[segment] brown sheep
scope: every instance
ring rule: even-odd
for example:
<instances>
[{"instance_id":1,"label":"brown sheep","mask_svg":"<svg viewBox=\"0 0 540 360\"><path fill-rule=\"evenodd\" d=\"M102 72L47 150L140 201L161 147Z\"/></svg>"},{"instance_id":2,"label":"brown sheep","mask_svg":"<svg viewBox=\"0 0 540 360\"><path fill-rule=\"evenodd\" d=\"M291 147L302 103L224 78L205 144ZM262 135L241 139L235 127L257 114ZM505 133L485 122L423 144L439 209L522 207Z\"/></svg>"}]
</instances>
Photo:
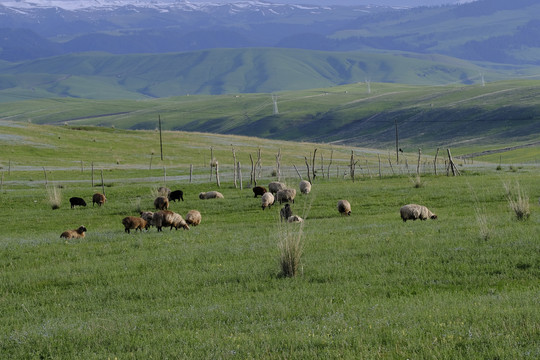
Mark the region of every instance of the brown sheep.
<instances>
[{"instance_id":1,"label":"brown sheep","mask_svg":"<svg viewBox=\"0 0 540 360\"><path fill-rule=\"evenodd\" d=\"M284 202L290 202L294 203L294 201L296 194L296 190L294 189L285 189L277 192L276 196L277 202L278 200L280 204Z\"/></svg>"},{"instance_id":2,"label":"brown sheep","mask_svg":"<svg viewBox=\"0 0 540 360\"><path fill-rule=\"evenodd\" d=\"M437 215L433 213L426 207L421 205L415 204L410 204L400 207L400 214L404 223L408 220L414 220L418 219L422 220L431 219L437 219Z\"/></svg>"},{"instance_id":3,"label":"brown sheep","mask_svg":"<svg viewBox=\"0 0 540 360\"><path fill-rule=\"evenodd\" d=\"M163 196L158 196L154 201L154 205L157 210L167 210L169 207L169 201L167 197Z\"/></svg>"},{"instance_id":4,"label":"brown sheep","mask_svg":"<svg viewBox=\"0 0 540 360\"><path fill-rule=\"evenodd\" d=\"M262 205L262 209L265 210L266 207L271 208L275 201L274 195L271 194L273 193L267 192L262 195L261 200Z\"/></svg>"},{"instance_id":5,"label":"brown sheep","mask_svg":"<svg viewBox=\"0 0 540 360\"><path fill-rule=\"evenodd\" d=\"M280 221L286 220L284 221L286 221L293 215L292 210L290 207L290 204L287 203L280 211Z\"/></svg>"},{"instance_id":6,"label":"brown sheep","mask_svg":"<svg viewBox=\"0 0 540 360\"><path fill-rule=\"evenodd\" d=\"M202 192L199 194L199 198L204 200L205 199L213 199L224 198L224 197L220 192L216 191L210 191L208 192Z\"/></svg>"},{"instance_id":7,"label":"brown sheep","mask_svg":"<svg viewBox=\"0 0 540 360\"><path fill-rule=\"evenodd\" d=\"M190 210L186 215L185 220L188 225L196 226L200 224L202 218L200 212L196 210Z\"/></svg>"},{"instance_id":8,"label":"brown sheep","mask_svg":"<svg viewBox=\"0 0 540 360\"><path fill-rule=\"evenodd\" d=\"M170 226L171 231L173 227L177 230L180 226L181 227L186 230L189 230L189 227L185 220L178 214L168 210L162 210L157 212L153 216L153 222L159 232L162 231L162 227L165 226L165 227Z\"/></svg>"},{"instance_id":9,"label":"brown sheep","mask_svg":"<svg viewBox=\"0 0 540 360\"><path fill-rule=\"evenodd\" d=\"M142 229L148 230L149 225L147 221L144 219L140 217L129 216L122 219L122 224L123 224L125 228L125 232L130 233L130 229L135 229L135 231L140 230L142 233Z\"/></svg>"},{"instance_id":10,"label":"brown sheep","mask_svg":"<svg viewBox=\"0 0 540 360\"><path fill-rule=\"evenodd\" d=\"M85 237L85 233L87 230L85 226L81 225L79 228L71 230L67 230L63 232L60 236L60 238L72 239L73 238L83 238Z\"/></svg>"},{"instance_id":11,"label":"brown sheep","mask_svg":"<svg viewBox=\"0 0 540 360\"><path fill-rule=\"evenodd\" d=\"M93 207L97 202L98 206L102 206L107 200L105 196L106 195L104 195L100 193L95 193L97 194L94 194L92 199L93 203Z\"/></svg>"},{"instance_id":12,"label":"brown sheep","mask_svg":"<svg viewBox=\"0 0 540 360\"><path fill-rule=\"evenodd\" d=\"M265 188L261 186L255 186L252 190L254 194L254 197L261 196L265 193L267 192L266 188Z\"/></svg>"},{"instance_id":13,"label":"brown sheep","mask_svg":"<svg viewBox=\"0 0 540 360\"><path fill-rule=\"evenodd\" d=\"M154 213L149 211L143 212L142 210L140 213L140 217L146 221L148 226L149 227L154 225L153 222L153 217Z\"/></svg>"},{"instance_id":14,"label":"brown sheep","mask_svg":"<svg viewBox=\"0 0 540 360\"><path fill-rule=\"evenodd\" d=\"M346 215L350 216L351 214L351 207L350 203L346 200L339 200L337 206L337 208L340 214L342 215Z\"/></svg>"}]
</instances>

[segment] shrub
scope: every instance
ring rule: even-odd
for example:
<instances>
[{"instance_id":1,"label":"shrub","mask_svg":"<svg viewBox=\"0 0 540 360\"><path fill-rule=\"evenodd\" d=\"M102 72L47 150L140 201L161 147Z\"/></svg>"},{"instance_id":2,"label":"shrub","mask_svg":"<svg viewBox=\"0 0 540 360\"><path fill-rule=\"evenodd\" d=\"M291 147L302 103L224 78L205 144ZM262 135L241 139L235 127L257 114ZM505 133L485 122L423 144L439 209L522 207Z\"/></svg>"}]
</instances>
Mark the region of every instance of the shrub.
<instances>
[{"instance_id":1,"label":"shrub","mask_svg":"<svg viewBox=\"0 0 540 360\"><path fill-rule=\"evenodd\" d=\"M420 188L424 186L425 184L423 180L421 178L419 174L414 178L410 178L410 179L413 184L414 188Z\"/></svg>"},{"instance_id":2,"label":"shrub","mask_svg":"<svg viewBox=\"0 0 540 360\"><path fill-rule=\"evenodd\" d=\"M516 182L515 187L512 187L510 183L503 183L506 192L506 196L508 203L510 207L514 212L518 220L526 220L530 217L529 199L525 192L521 190L518 182Z\"/></svg>"}]
</instances>

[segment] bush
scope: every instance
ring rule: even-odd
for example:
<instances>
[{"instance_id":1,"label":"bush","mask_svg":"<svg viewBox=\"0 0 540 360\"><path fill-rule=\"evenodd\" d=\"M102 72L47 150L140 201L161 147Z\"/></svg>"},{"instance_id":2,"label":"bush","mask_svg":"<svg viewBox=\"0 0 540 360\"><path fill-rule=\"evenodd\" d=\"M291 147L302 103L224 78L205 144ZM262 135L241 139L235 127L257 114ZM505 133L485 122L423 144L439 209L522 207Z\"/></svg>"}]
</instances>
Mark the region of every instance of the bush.
<instances>
[{"instance_id":1,"label":"bush","mask_svg":"<svg viewBox=\"0 0 540 360\"><path fill-rule=\"evenodd\" d=\"M280 276L285 277L294 277L299 274L301 267L301 258L303 251L304 244L303 233L303 222L301 223L286 223L280 227L279 236L280 240L278 244L280 252L280 258L279 260L281 269Z\"/></svg>"}]
</instances>

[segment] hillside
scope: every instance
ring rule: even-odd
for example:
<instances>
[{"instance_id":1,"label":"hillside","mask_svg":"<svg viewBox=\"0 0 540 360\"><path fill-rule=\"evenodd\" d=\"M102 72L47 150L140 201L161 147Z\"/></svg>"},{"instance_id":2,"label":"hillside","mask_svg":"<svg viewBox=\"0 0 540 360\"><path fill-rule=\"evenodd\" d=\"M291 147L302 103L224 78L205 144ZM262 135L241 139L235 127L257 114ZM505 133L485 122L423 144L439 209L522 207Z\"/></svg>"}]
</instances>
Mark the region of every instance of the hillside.
<instances>
[{"instance_id":1,"label":"hillside","mask_svg":"<svg viewBox=\"0 0 540 360\"><path fill-rule=\"evenodd\" d=\"M422 85L441 85L455 83L467 84L480 83L483 76L486 81L492 81L538 74L540 70L533 68L510 67L492 69L450 57L396 52L392 53L330 52L289 49L257 48L253 49L220 49L183 53L114 55L102 53L88 53L67 55L17 63L0 62L0 102L46 97L68 97L94 99L136 99L203 94L269 93L278 91L320 88L368 81Z\"/></svg>"},{"instance_id":2,"label":"hillside","mask_svg":"<svg viewBox=\"0 0 540 360\"><path fill-rule=\"evenodd\" d=\"M254 94L207 96L188 96L140 101L126 100L41 99L4 103L0 110L0 119L45 124L95 125L125 129L156 129L161 117L163 129L245 135L273 139L322 142L388 149L395 147L395 128L398 127L400 145L407 151L416 151L418 147L470 147L469 153L507 146L535 143L540 140L540 105L537 100L540 96L540 82L531 80L494 82L478 85L418 86L376 83L365 84L356 84L327 88L275 93L278 114L275 113L271 94Z\"/></svg>"}]
</instances>

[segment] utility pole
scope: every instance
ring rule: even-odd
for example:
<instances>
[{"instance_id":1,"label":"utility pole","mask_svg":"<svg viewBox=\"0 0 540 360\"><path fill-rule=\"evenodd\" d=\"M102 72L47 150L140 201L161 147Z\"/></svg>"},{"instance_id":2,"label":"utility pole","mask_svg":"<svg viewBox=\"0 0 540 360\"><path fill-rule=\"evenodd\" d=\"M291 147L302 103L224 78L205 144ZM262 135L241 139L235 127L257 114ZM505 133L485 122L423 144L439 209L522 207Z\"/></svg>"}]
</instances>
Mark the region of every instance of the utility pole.
<instances>
[{"instance_id":1,"label":"utility pole","mask_svg":"<svg viewBox=\"0 0 540 360\"><path fill-rule=\"evenodd\" d=\"M398 137L398 131L397 120L394 121L395 125L395 137L396 155L396 159L398 165L399 163L399 154Z\"/></svg>"},{"instance_id":2,"label":"utility pole","mask_svg":"<svg viewBox=\"0 0 540 360\"><path fill-rule=\"evenodd\" d=\"M277 96L273 94L272 93L273 107L273 115L277 115L279 114L277 102Z\"/></svg>"}]
</instances>

